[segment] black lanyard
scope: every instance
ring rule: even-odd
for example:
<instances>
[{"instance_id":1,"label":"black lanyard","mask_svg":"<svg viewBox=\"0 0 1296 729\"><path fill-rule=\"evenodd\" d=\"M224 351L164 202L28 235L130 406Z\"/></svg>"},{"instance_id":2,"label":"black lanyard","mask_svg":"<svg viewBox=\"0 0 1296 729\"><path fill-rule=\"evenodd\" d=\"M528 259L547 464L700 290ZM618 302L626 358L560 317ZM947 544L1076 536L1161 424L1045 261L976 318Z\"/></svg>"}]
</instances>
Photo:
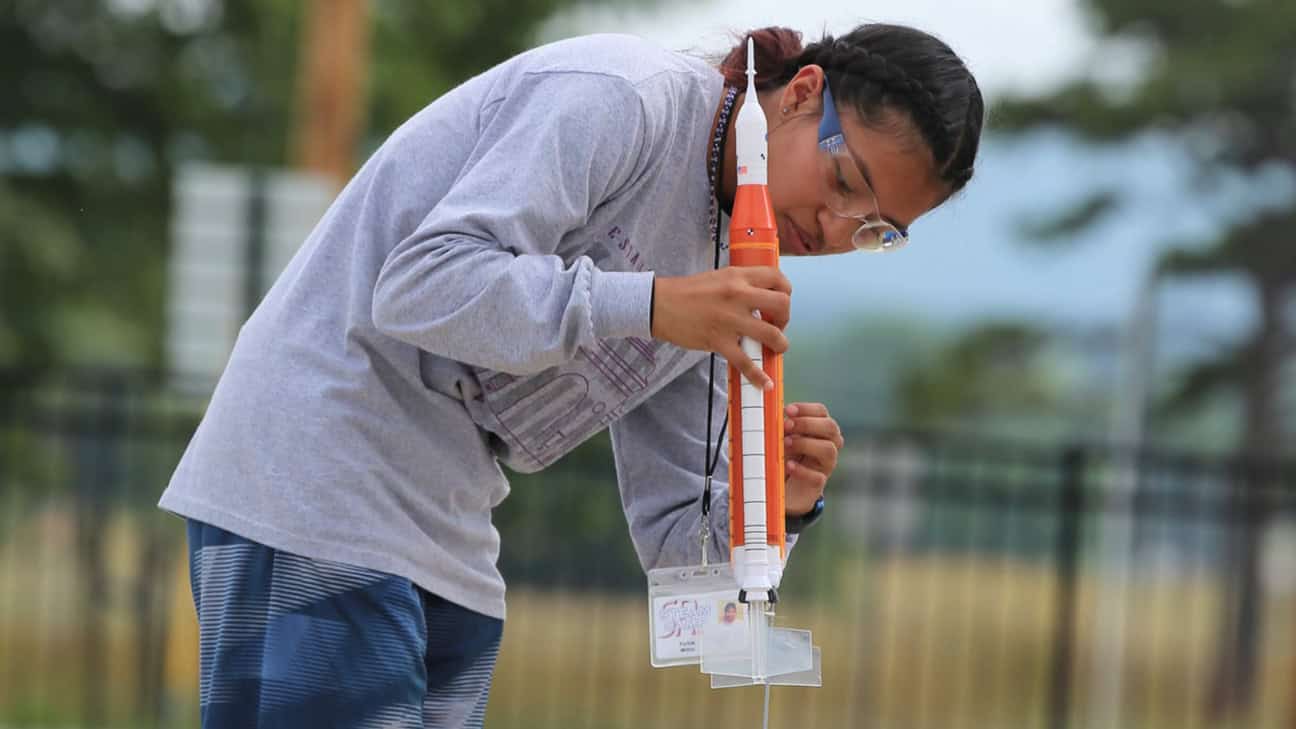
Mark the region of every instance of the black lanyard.
<instances>
[{"instance_id":1,"label":"black lanyard","mask_svg":"<svg viewBox=\"0 0 1296 729\"><path fill-rule=\"evenodd\" d=\"M709 169L709 177L712 201L711 230L714 247L714 258L713 269L719 269L721 250L720 221L720 177L719 172L724 156L724 147L728 134L728 122L737 94L736 87L726 87L725 94L713 138ZM714 441L715 450L712 454L712 429L716 354L712 352L709 357L706 438L706 449L704 465L704 488L702 497L703 531L709 533L708 521L712 491L712 478L718 463L730 410L725 408L725 415L719 432ZM703 561L707 558L703 546Z\"/></svg>"}]
</instances>

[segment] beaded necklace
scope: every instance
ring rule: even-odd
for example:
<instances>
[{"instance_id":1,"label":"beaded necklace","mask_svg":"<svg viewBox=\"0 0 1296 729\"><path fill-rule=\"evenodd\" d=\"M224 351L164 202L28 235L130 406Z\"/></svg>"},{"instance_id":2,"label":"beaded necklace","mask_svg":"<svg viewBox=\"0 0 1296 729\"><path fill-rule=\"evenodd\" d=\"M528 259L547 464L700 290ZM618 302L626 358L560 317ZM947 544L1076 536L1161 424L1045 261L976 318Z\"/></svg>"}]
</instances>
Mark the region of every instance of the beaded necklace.
<instances>
[{"instance_id":1,"label":"beaded necklace","mask_svg":"<svg viewBox=\"0 0 1296 729\"><path fill-rule=\"evenodd\" d=\"M724 155L724 147L728 132L728 123L738 92L737 88L727 86L718 118L709 159L710 217L709 221L715 255L713 267L719 269L721 245L719 225L720 210L719 171ZM723 438L728 419L728 411L726 407L725 418L715 442L715 451L713 459L711 434L714 393L715 354L711 352L709 361L706 438L706 450L704 466L704 488L701 500L702 519L701 524L701 549L703 566L709 562L707 552L710 533L709 520L713 473L718 463Z\"/></svg>"},{"instance_id":2,"label":"beaded necklace","mask_svg":"<svg viewBox=\"0 0 1296 729\"><path fill-rule=\"evenodd\" d=\"M715 268L719 267L719 220L720 192L718 188L720 183L719 169L724 157L724 147L728 133L729 121L738 92L737 87L726 87L712 142L708 163L708 175L711 201L709 223L711 234L716 247L716 255Z\"/></svg>"}]
</instances>

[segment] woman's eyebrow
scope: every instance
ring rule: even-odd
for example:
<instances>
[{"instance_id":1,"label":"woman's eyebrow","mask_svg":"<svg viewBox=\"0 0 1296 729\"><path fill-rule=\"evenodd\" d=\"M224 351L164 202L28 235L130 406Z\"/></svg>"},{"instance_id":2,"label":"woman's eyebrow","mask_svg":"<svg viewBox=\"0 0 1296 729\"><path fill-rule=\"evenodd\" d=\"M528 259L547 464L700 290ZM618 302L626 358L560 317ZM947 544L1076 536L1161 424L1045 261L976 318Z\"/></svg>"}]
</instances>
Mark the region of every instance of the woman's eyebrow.
<instances>
[{"instance_id":1,"label":"woman's eyebrow","mask_svg":"<svg viewBox=\"0 0 1296 729\"><path fill-rule=\"evenodd\" d=\"M878 214L881 219L904 233L906 230L906 226L900 225L897 221L882 214L880 207L880 198L877 197L876 189L866 163L860 158L856 156L854 151L847 144L846 149L852 161L855 165L871 191L878 206Z\"/></svg>"}]
</instances>

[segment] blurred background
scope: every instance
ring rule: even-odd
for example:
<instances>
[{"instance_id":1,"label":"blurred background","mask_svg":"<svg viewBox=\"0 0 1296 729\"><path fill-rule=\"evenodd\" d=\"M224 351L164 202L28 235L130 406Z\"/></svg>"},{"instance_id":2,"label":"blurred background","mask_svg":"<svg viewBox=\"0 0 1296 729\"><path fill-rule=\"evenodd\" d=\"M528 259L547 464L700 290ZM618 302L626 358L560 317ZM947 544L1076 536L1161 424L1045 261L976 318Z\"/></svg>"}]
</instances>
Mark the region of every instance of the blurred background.
<instances>
[{"instance_id":1,"label":"blurred background","mask_svg":"<svg viewBox=\"0 0 1296 729\"><path fill-rule=\"evenodd\" d=\"M976 176L966 192L913 226L914 244L899 255L785 262L795 290L787 396L828 403L847 430L847 448L829 489L829 511L793 554L779 617L813 631L824 652L824 688L774 690L771 727L1296 727L1296 250L1296 4L1286 0L1112 0L698 1L0 0L0 469L0 727L197 727L197 646L181 523L153 507L200 416L238 327L352 171L404 119L464 79L531 46L583 32L629 32L702 57L724 53L743 29L778 23L815 37L873 20L914 24L947 40L976 73L993 109ZM486 726L651 728L759 722L759 690L712 691L695 669L650 669L645 589L618 504L608 442L598 438L542 475L521 477L497 516L511 608Z\"/></svg>"}]
</instances>

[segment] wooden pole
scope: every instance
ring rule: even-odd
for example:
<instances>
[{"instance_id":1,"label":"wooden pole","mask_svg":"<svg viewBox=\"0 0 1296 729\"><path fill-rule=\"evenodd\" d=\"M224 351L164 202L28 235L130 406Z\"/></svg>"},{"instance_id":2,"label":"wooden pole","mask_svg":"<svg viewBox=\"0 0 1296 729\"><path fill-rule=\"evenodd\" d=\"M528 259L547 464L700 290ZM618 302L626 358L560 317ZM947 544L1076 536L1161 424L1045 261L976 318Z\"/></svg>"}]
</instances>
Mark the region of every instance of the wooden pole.
<instances>
[{"instance_id":1,"label":"wooden pole","mask_svg":"<svg viewBox=\"0 0 1296 729\"><path fill-rule=\"evenodd\" d=\"M368 53L368 0L308 0L304 5L303 29L298 74L298 97L294 135L294 161L298 169L326 176L341 188L354 170L357 146L364 117L365 97L364 90Z\"/></svg>"}]
</instances>

